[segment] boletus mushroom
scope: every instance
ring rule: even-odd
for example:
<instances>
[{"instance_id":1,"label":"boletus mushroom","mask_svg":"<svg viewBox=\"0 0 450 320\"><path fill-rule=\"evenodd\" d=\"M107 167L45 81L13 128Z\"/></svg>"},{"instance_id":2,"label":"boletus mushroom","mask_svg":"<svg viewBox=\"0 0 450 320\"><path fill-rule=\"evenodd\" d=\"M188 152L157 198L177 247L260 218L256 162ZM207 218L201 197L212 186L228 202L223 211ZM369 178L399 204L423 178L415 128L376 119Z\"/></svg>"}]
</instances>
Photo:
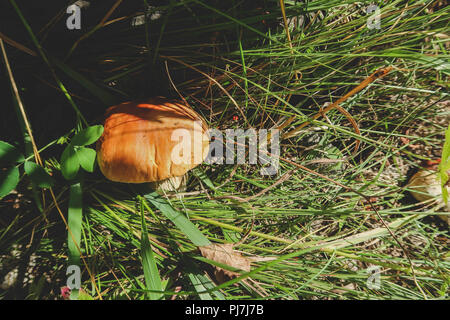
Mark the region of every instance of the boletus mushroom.
<instances>
[{"instance_id":1,"label":"boletus mushroom","mask_svg":"<svg viewBox=\"0 0 450 320\"><path fill-rule=\"evenodd\" d=\"M97 160L101 171L106 178L112 181L126 183L152 183L154 188L169 190L177 190L185 179L185 174L190 170L200 164L207 156L209 149L209 139L207 133L208 128L204 120L193 110L179 101L171 100L161 97L156 97L143 101L127 102L111 107L106 111L103 134L97 142Z\"/></svg>"}]
</instances>

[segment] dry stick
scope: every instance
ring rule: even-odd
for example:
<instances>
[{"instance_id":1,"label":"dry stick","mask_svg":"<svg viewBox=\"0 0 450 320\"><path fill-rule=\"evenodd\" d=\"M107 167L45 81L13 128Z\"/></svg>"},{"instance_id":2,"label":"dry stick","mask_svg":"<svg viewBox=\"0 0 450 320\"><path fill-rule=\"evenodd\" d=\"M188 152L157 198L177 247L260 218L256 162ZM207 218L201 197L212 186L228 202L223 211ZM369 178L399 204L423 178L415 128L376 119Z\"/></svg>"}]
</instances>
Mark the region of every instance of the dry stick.
<instances>
[{"instance_id":1,"label":"dry stick","mask_svg":"<svg viewBox=\"0 0 450 320\"><path fill-rule=\"evenodd\" d=\"M100 23L100 25L104 25L106 21L112 14L120 4L123 0L117 0L113 6L110 9L107 13L103 18Z\"/></svg>"},{"instance_id":2,"label":"dry stick","mask_svg":"<svg viewBox=\"0 0 450 320\"><path fill-rule=\"evenodd\" d=\"M37 164L44 166L41 159L32 133L31 128L20 97L15 80L14 79L7 56L2 39L0 37L0 45L7 69L11 84L21 112L26 128L32 144L35 159ZM86 262L82 256L81 251L68 225L66 220L59 207L55 196L53 192L52 188L49 188L51 194L55 205L62 218L64 223L70 234L80 254L80 256L87 270L91 277L93 283L99 295L99 298L102 299L95 283L95 280L88 267Z\"/></svg>"},{"instance_id":3,"label":"dry stick","mask_svg":"<svg viewBox=\"0 0 450 320\"><path fill-rule=\"evenodd\" d=\"M289 45L292 51L293 48L290 35L289 28L287 21L287 17L286 16L284 0L279 0L284 23L284 26L289 43Z\"/></svg>"}]
</instances>

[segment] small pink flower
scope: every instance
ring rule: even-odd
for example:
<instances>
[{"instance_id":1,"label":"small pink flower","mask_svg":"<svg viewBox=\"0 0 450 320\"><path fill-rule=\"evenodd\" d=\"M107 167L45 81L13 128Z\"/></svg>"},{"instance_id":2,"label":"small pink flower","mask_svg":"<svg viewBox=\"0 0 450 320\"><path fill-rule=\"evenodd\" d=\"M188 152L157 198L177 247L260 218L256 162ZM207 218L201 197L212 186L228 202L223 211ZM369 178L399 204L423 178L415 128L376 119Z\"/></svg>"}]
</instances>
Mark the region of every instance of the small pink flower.
<instances>
[{"instance_id":1,"label":"small pink flower","mask_svg":"<svg viewBox=\"0 0 450 320\"><path fill-rule=\"evenodd\" d=\"M69 287L65 286L66 287L61 287L61 295L65 300L69 300L70 298L71 289Z\"/></svg>"}]
</instances>

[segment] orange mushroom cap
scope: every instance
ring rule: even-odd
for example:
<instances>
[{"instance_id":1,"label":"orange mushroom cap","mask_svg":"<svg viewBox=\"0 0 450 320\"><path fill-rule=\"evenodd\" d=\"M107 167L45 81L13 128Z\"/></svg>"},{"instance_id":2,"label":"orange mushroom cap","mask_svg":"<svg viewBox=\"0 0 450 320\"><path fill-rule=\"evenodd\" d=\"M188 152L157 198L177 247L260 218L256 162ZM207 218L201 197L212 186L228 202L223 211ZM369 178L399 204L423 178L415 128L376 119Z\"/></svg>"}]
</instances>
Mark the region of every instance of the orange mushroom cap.
<instances>
[{"instance_id":1,"label":"orange mushroom cap","mask_svg":"<svg viewBox=\"0 0 450 320\"><path fill-rule=\"evenodd\" d=\"M206 132L208 128L204 120L194 111L180 102L159 97L142 102L126 102L109 108L106 113L106 118L104 122L104 131L97 143L97 159L100 169L106 178L115 182L134 183L141 183L159 181L183 175L188 171L201 163L207 156L209 149L209 140ZM174 161L174 155L184 156L184 161ZM180 131L183 135L180 140ZM175 136L175 130L179 130Z\"/></svg>"}]
</instances>

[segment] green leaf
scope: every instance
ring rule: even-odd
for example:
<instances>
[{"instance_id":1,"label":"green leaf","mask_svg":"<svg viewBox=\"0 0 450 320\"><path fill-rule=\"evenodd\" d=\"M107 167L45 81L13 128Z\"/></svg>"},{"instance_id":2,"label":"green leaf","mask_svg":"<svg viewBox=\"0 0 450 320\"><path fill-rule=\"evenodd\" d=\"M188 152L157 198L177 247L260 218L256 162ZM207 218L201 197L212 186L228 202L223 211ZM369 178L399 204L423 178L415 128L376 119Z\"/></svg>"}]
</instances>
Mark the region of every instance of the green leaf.
<instances>
[{"instance_id":1,"label":"green leaf","mask_svg":"<svg viewBox=\"0 0 450 320\"><path fill-rule=\"evenodd\" d=\"M174 210L172 206L163 198L158 194L158 193L154 192L143 196L158 209L180 229L196 246L206 246L212 244L191 221L180 212Z\"/></svg>"},{"instance_id":2,"label":"green leaf","mask_svg":"<svg viewBox=\"0 0 450 320\"><path fill-rule=\"evenodd\" d=\"M24 157L15 146L12 145L3 141L0 141L0 163L5 164L15 164L15 163L24 161Z\"/></svg>"},{"instance_id":3,"label":"green leaf","mask_svg":"<svg viewBox=\"0 0 450 320\"><path fill-rule=\"evenodd\" d=\"M54 179L46 172L44 168L40 166L33 162L27 161L26 161L24 165L24 169L26 173L30 178L32 182L36 184L38 187L45 188L49 188L54 185Z\"/></svg>"},{"instance_id":4,"label":"green leaf","mask_svg":"<svg viewBox=\"0 0 450 320\"><path fill-rule=\"evenodd\" d=\"M69 204L68 213L68 225L69 229L68 234L69 265L80 265L80 254L81 244L80 246L82 227L82 192L81 183L75 183L70 186Z\"/></svg>"},{"instance_id":5,"label":"green leaf","mask_svg":"<svg viewBox=\"0 0 450 320\"><path fill-rule=\"evenodd\" d=\"M60 165L61 163L61 171L64 177L68 180L70 180L74 178L77 174L79 170L80 164L74 148L70 145L66 147L66 148L63 152L61 158Z\"/></svg>"},{"instance_id":6,"label":"green leaf","mask_svg":"<svg viewBox=\"0 0 450 320\"><path fill-rule=\"evenodd\" d=\"M441 182L441 186L442 196L445 204L449 203L448 202L448 197L449 197L446 185L449 178L447 171L450 169L450 125L449 125L446 131L445 136L445 140L442 152L441 161L439 165L438 174L440 178Z\"/></svg>"},{"instance_id":7,"label":"green leaf","mask_svg":"<svg viewBox=\"0 0 450 320\"><path fill-rule=\"evenodd\" d=\"M92 173L94 170L95 161L96 155L96 151L90 148L81 147L76 150L76 154L79 162L82 168L87 171Z\"/></svg>"},{"instance_id":8,"label":"green leaf","mask_svg":"<svg viewBox=\"0 0 450 320\"><path fill-rule=\"evenodd\" d=\"M78 299L76 300L94 300L94 298L85 291L82 289L79 290Z\"/></svg>"},{"instance_id":9,"label":"green leaf","mask_svg":"<svg viewBox=\"0 0 450 320\"><path fill-rule=\"evenodd\" d=\"M94 126L91 126L82 130L75 135L72 139L71 144L75 146L84 146L89 145L95 142L99 139L102 134L104 129L102 125L98 125Z\"/></svg>"},{"instance_id":10,"label":"green leaf","mask_svg":"<svg viewBox=\"0 0 450 320\"><path fill-rule=\"evenodd\" d=\"M144 276L147 289L149 290L148 295L151 300L157 300L161 298L163 294L154 291L162 291L162 284L153 253L148 237L148 231L146 226L142 200L141 201L141 229L142 233L141 240L141 252L142 264L144 272Z\"/></svg>"},{"instance_id":11,"label":"green leaf","mask_svg":"<svg viewBox=\"0 0 450 320\"><path fill-rule=\"evenodd\" d=\"M2 198L8 194L15 188L19 181L20 173L19 175L19 170L18 168L14 166L5 170L0 170L0 198Z\"/></svg>"}]
</instances>

